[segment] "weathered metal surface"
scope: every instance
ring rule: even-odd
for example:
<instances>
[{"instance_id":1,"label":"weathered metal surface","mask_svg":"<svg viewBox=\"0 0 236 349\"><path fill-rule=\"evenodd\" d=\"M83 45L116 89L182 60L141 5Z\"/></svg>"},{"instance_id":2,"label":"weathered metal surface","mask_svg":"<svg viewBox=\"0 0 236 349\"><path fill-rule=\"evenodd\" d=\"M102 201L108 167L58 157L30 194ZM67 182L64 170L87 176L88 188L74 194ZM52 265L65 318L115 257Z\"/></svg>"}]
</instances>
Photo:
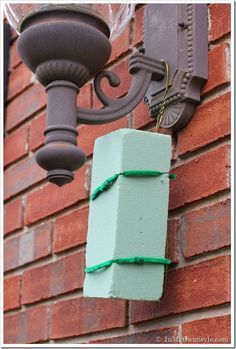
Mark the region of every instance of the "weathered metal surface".
<instances>
[{"instance_id":1,"label":"weathered metal surface","mask_svg":"<svg viewBox=\"0 0 236 349\"><path fill-rule=\"evenodd\" d=\"M94 82L95 91L99 100L104 104L105 108L96 110L92 109L91 110L79 108L78 111L78 122L88 124L100 124L114 121L126 115L130 112L140 103L148 89L153 75L154 75L156 79L163 79L165 70L162 62L151 58L139 52L137 52L131 56L129 64L129 71L132 76L131 86L128 92L124 97L114 100L111 99L105 95L100 85L102 78L106 77L109 81L110 85L114 87L119 85L119 78L114 73L106 71L100 73L95 77Z\"/></svg>"},{"instance_id":2,"label":"weathered metal surface","mask_svg":"<svg viewBox=\"0 0 236 349\"><path fill-rule=\"evenodd\" d=\"M76 117L77 117L77 99L78 87L71 82L58 80L48 85L46 88L48 98L47 109L47 124L45 132L45 146L38 150L36 154L36 160L39 165L47 171L47 177L49 181L61 186L72 181L74 178L73 172L82 166L86 160L86 157L82 150L77 147L77 137L78 135Z\"/></svg>"},{"instance_id":3,"label":"weathered metal surface","mask_svg":"<svg viewBox=\"0 0 236 349\"><path fill-rule=\"evenodd\" d=\"M77 122L88 124L100 124L114 121L126 115L134 109L144 97L153 118L157 117L162 104L165 82L165 67L163 60L169 64L169 83L166 104L162 126L176 130L185 126L192 116L195 106L200 101L200 90L207 78L207 6L203 4L150 4L146 6L144 50L140 50L130 57L129 71L132 76L131 86L128 92L124 97L114 100L110 99L104 92L101 86L102 79L107 78L110 85L114 87L119 85L119 79L114 73L107 71L101 71L110 57L111 47L109 40L109 29L105 22L92 11L81 7L81 11L68 6L58 8L54 6L49 9L40 11L29 16L21 23L21 34L17 43L18 50L22 60L30 70L36 74L41 84L45 86L48 96L46 139L45 146L37 152L36 159L39 165L48 171L48 179L58 185L62 185L73 180L73 171L79 168L85 162L85 154L77 148L77 133L76 128ZM98 99L104 104L104 109L97 110L77 109L76 100L78 89L95 76L94 85Z\"/></svg>"},{"instance_id":4,"label":"weathered metal surface","mask_svg":"<svg viewBox=\"0 0 236 349\"><path fill-rule=\"evenodd\" d=\"M34 72L41 84L45 86L48 97L47 110L47 126L45 132L45 144L36 154L36 162L47 171L47 179L59 186L61 186L72 181L74 177L73 172L82 166L86 159L85 153L77 147L77 95L81 86L102 69L110 57L111 47L109 40L109 29L105 22L91 12L83 8L79 11L60 7L60 9L52 9L48 11L41 11L26 18L21 25L21 34L17 43L18 51L22 60L30 70Z\"/></svg>"},{"instance_id":5,"label":"weathered metal surface","mask_svg":"<svg viewBox=\"0 0 236 349\"><path fill-rule=\"evenodd\" d=\"M83 85L92 77L103 69L111 54L111 45L109 39L104 33L104 23L92 15L87 15L81 14L77 11L64 11L60 10L39 13L27 18L22 24L23 31L17 41L17 49L23 61L28 68L36 74L39 80L44 86L56 80L64 80L71 81L79 86Z\"/></svg>"},{"instance_id":6,"label":"weathered metal surface","mask_svg":"<svg viewBox=\"0 0 236 349\"><path fill-rule=\"evenodd\" d=\"M147 6L145 16L145 36L144 41L145 53L158 61L163 59L169 64L169 87L165 112L162 124L162 127L171 128L175 130L181 129L190 121L196 105L200 100L200 91L208 76L208 37L207 8L207 4L153 4ZM164 94L165 84L165 80L157 80L153 78L147 93L145 99L150 111L150 115L155 118L159 113Z\"/></svg>"}]
</instances>

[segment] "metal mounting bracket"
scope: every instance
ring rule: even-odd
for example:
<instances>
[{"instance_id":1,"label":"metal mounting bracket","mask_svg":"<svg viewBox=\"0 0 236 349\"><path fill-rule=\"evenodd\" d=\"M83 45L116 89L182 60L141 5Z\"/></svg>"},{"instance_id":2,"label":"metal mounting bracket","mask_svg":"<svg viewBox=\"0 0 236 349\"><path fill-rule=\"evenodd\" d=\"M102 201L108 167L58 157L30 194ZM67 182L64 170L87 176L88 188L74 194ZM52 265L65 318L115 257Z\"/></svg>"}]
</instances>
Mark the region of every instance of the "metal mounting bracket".
<instances>
[{"instance_id":1,"label":"metal mounting bracket","mask_svg":"<svg viewBox=\"0 0 236 349\"><path fill-rule=\"evenodd\" d=\"M95 76L94 81L94 86L95 92L98 98L106 108L102 109L86 109L78 108L78 122L85 124L101 124L114 121L126 115L130 112L140 103L148 89L152 78L155 78L156 80L163 79L165 72L164 66L162 62L147 56L147 55L138 51L132 55L129 62L129 72L132 76L132 80L130 88L127 94L123 97L114 100L106 96L101 86L101 81L103 78L107 78L110 85L116 88L120 83L120 79L113 72L107 71L102 71Z\"/></svg>"},{"instance_id":2,"label":"metal mounting bracket","mask_svg":"<svg viewBox=\"0 0 236 349\"><path fill-rule=\"evenodd\" d=\"M207 4L153 4L147 6L145 14L144 39L145 54L157 60L165 59L169 66L169 86L163 120L161 126L165 128L170 128L174 130L178 130L184 127L190 121L196 105L200 100L200 91L203 85L207 81L208 75L208 35ZM156 118L159 112L163 98L165 86L165 81L152 78L149 88L144 99L148 106L151 117Z\"/></svg>"},{"instance_id":3,"label":"metal mounting bracket","mask_svg":"<svg viewBox=\"0 0 236 349\"><path fill-rule=\"evenodd\" d=\"M109 39L109 29L106 23L92 11L64 6L55 7L33 13L24 19L21 25L21 34L17 41L17 48L22 60L30 70L36 74L39 81L45 88L48 96L47 111L47 125L45 131L45 145L36 152L36 161L46 171L48 180L60 186L72 181L74 177L73 172L82 166L86 159L84 152L77 145L77 123L100 124L114 121L126 115L134 109L144 97L150 111L150 116L155 118L159 113L164 94L166 69L163 60L168 63L169 71L169 80L168 92L161 126L177 130L185 126L192 116L195 106L200 101L200 90L207 78L207 56L208 52L207 23L207 4L147 4L145 11L145 25L144 50L139 50L131 56L129 64L129 71L132 77L131 85L127 94L120 98L114 100L105 95L100 81L105 77L112 87L117 87L120 82L119 77L109 71L102 71L109 59L111 52L111 45ZM104 105L103 109L94 110L77 108L77 96L79 89L94 76L94 87L98 98Z\"/></svg>"},{"instance_id":4,"label":"metal mounting bracket","mask_svg":"<svg viewBox=\"0 0 236 349\"><path fill-rule=\"evenodd\" d=\"M127 95L116 100L112 100L106 96L101 87L101 80L106 77L112 87L119 86L119 79L113 72L105 71L98 73L94 80L95 92L98 98L104 105L104 109L94 110L78 108L78 123L99 124L113 121L125 115L134 109L143 98L149 108L151 118L156 118L159 113L163 99L165 85L163 60L169 64L169 85L165 105L165 109L161 126L167 128L178 130L186 126L193 114L196 105L200 100L200 91L208 76L208 39L207 4L151 4L146 6L145 13L145 24L144 29L145 33L143 50L144 54L137 52L130 58L130 72L132 76L132 81L130 89Z\"/></svg>"}]
</instances>

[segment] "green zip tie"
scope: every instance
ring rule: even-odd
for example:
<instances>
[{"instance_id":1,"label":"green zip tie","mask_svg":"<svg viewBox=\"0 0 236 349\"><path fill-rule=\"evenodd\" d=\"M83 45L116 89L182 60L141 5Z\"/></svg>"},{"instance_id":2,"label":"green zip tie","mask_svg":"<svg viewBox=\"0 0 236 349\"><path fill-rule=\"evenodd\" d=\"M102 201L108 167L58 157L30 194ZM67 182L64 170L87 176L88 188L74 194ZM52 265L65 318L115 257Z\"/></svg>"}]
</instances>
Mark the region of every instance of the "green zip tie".
<instances>
[{"instance_id":1,"label":"green zip tie","mask_svg":"<svg viewBox=\"0 0 236 349\"><path fill-rule=\"evenodd\" d=\"M144 257L137 256L136 257L124 258L116 258L90 267L86 267L85 270L86 273L90 273L103 268L107 268L108 267L114 263L119 264L128 264L132 263L139 264L149 263L158 264L170 264L171 262L169 259L165 258Z\"/></svg>"},{"instance_id":2,"label":"green zip tie","mask_svg":"<svg viewBox=\"0 0 236 349\"><path fill-rule=\"evenodd\" d=\"M172 179L176 179L176 174L174 174L167 172L163 172L152 170L127 170L114 175L105 180L100 186L96 188L94 192L91 194L90 199L92 201L97 198L100 194L110 188L120 175L122 175L126 177L158 177L164 174L168 174L169 178Z\"/></svg>"}]
</instances>

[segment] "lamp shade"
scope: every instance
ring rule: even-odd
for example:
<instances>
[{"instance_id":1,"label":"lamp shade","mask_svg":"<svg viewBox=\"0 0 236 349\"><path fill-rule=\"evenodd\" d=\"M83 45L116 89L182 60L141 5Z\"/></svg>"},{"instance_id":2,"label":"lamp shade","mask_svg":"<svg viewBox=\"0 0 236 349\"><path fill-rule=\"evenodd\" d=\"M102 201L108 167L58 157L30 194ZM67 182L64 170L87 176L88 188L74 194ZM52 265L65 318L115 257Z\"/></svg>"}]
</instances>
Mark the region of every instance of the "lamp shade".
<instances>
[{"instance_id":1,"label":"lamp shade","mask_svg":"<svg viewBox=\"0 0 236 349\"><path fill-rule=\"evenodd\" d=\"M93 11L95 16L99 16L103 20L106 22L110 29L110 40L112 41L118 37L122 32L132 17L134 12L135 4L131 4L125 3L119 4L97 3L89 4L73 3L69 4L29 3L13 3L9 2L4 4L4 8L6 16L8 20L11 25L16 31L19 35L21 32L21 25L25 18L37 12L47 11L51 9L60 8L61 10L70 8L76 11L86 12L86 10Z\"/></svg>"}]
</instances>

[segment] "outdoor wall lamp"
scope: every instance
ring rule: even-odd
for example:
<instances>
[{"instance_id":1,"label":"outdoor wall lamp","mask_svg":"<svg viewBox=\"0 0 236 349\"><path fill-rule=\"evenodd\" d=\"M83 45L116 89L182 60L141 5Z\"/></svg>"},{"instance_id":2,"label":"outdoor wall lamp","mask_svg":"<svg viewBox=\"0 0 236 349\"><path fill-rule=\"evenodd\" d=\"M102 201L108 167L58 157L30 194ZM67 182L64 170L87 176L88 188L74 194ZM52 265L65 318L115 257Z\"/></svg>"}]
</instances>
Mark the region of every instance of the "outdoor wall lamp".
<instances>
[{"instance_id":1,"label":"outdoor wall lamp","mask_svg":"<svg viewBox=\"0 0 236 349\"><path fill-rule=\"evenodd\" d=\"M45 132L45 144L36 154L36 162L47 171L47 177L49 181L61 186L72 181L74 177L73 172L82 166L86 159L85 153L77 147L77 124L100 124L114 121L126 115L134 109L144 97L152 117L156 119L163 104L163 96L166 91L165 106L161 126L177 130L185 126L190 120L196 104L200 101L200 90L207 78L208 67L207 62L208 45L207 4L146 4L144 29L145 33L143 48L134 53L130 59L129 72L132 76L132 82L127 96L114 100L106 96L101 86L101 80L106 77L112 87L119 86L119 78L110 71L101 71L109 59L111 53L110 34L112 39L118 36L133 15L134 5L128 4L36 4L7 3L4 10L10 22L20 35L17 42L18 51L23 62L37 77L39 81L45 88L48 96L47 111L47 124ZM100 110L90 110L78 108L76 102L79 89L93 77L95 92L105 108ZM165 91L166 63L168 64L168 89Z\"/></svg>"}]
</instances>

